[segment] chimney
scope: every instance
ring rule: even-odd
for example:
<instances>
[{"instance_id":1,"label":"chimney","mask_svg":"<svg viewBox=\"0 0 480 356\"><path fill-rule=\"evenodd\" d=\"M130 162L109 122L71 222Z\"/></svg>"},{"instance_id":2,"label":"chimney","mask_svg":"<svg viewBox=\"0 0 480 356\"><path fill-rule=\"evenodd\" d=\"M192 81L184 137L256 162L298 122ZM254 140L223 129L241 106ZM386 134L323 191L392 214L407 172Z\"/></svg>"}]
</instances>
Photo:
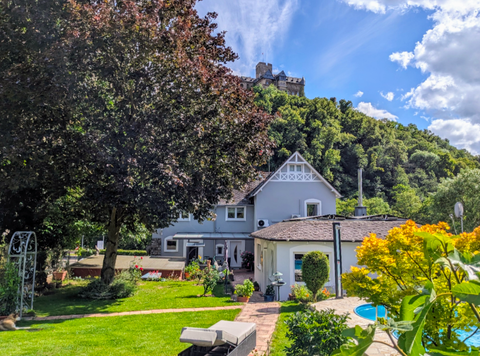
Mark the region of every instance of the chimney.
<instances>
[{"instance_id":1,"label":"chimney","mask_svg":"<svg viewBox=\"0 0 480 356\"><path fill-rule=\"evenodd\" d=\"M363 206L363 196L362 177L362 168L358 169L358 188L359 194L358 201L358 205L359 206L355 207L355 212L354 216L366 216L367 214L367 208Z\"/></svg>"}]
</instances>

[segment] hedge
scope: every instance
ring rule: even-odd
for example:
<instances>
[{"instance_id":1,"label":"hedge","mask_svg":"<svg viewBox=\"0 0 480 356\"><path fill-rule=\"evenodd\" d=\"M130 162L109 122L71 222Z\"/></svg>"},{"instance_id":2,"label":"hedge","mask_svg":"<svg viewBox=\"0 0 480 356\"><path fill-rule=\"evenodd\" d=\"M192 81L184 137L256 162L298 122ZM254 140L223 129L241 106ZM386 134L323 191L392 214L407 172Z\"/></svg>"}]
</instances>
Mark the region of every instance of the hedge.
<instances>
[{"instance_id":1,"label":"hedge","mask_svg":"<svg viewBox=\"0 0 480 356\"><path fill-rule=\"evenodd\" d=\"M117 255L121 255L138 256L148 256L148 254L146 250L123 250L119 249L118 251L117 249ZM100 254L105 254L106 249L101 249L100 252Z\"/></svg>"}]
</instances>

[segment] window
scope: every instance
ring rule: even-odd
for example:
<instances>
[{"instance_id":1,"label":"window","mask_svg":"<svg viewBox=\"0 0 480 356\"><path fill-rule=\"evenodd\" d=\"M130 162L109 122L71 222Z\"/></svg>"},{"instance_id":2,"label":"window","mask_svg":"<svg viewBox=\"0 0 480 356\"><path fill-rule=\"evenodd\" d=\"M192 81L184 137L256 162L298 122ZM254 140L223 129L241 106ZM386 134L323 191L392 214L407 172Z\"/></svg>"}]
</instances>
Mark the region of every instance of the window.
<instances>
[{"instance_id":1,"label":"window","mask_svg":"<svg viewBox=\"0 0 480 356\"><path fill-rule=\"evenodd\" d=\"M309 199L305 201L305 217L322 215L321 202L320 200L314 199Z\"/></svg>"},{"instance_id":2,"label":"window","mask_svg":"<svg viewBox=\"0 0 480 356\"><path fill-rule=\"evenodd\" d=\"M177 221L180 222L185 222L190 221L190 214L188 213L180 213L178 218Z\"/></svg>"},{"instance_id":3,"label":"window","mask_svg":"<svg viewBox=\"0 0 480 356\"><path fill-rule=\"evenodd\" d=\"M173 239L173 237L167 237L165 240L164 251L167 252L178 252L178 241Z\"/></svg>"},{"instance_id":4,"label":"window","mask_svg":"<svg viewBox=\"0 0 480 356\"><path fill-rule=\"evenodd\" d=\"M223 256L224 254L224 245L222 244L217 244L216 247L216 256Z\"/></svg>"},{"instance_id":5,"label":"window","mask_svg":"<svg viewBox=\"0 0 480 356\"><path fill-rule=\"evenodd\" d=\"M263 250L261 244L257 244L257 246L256 255L258 259L257 262L257 268L260 270L264 269L263 268Z\"/></svg>"},{"instance_id":6,"label":"window","mask_svg":"<svg viewBox=\"0 0 480 356\"><path fill-rule=\"evenodd\" d=\"M246 219L246 208L244 207L227 207L226 217L226 221L245 221Z\"/></svg>"},{"instance_id":7,"label":"window","mask_svg":"<svg viewBox=\"0 0 480 356\"><path fill-rule=\"evenodd\" d=\"M299 165L291 164L289 166L289 172L294 173L292 172L301 173L302 171L302 169L303 165Z\"/></svg>"}]
</instances>

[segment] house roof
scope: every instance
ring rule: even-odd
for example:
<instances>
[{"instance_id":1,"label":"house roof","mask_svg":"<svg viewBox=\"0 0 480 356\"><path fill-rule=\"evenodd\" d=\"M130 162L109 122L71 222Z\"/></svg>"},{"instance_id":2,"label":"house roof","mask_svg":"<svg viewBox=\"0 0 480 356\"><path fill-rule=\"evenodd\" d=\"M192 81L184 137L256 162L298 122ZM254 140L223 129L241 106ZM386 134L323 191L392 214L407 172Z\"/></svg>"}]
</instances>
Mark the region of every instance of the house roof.
<instances>
[{"instance_id":1,"label":"house roof","mask_svg":"<svg viewBox=\"0 0 480 356\"><path fill-rule=\"evenodd\" d=\"M338 198L343 197L324 177L320 175L320 173L313 168L313 166L308 163L299 152L296 152L286 159L282 165L274 172L270 173L268 177L264 181L257 185L255 189L247 197L252 197L258 194L264 186L268 184L273 177L279 172L280 172L283 167L290 162L295 158L295 162L305 164L317 175L321 182L323 182L336 196ZM299 162L298 158L302 159Z\"/></svg>"},{"instance_id":2,"label":"house roof","mask_svg":"<svg viewBox=\"0 0 480 356\"><path fill-rule=\"evenodd\" d=\"M253 191L260 185L273 173L259 171L257 179L248 183L247 184L244 189L240 190L234 190L233 193L232 199L228 200L228 201L223 199L219 201L218 205L233 205L231 206L240 205L238 206L245 205L250 205L249 198L249 194Z\"/></svg>"},{"instance_id":3,"label":"house roof","mask_svg":"<svg viewBox=\"0 0 480 356\"><path fill-rule=\"evenodd\" d=\"M407 219L397 218L391 218L386 220L364 219L346 219L342 220L336 219L325 220L317 219L304 220L298 219L286 220L263 229L251 233L251 237L274 241L333 241L333 231L332 222L340 222L340 228L341 240L345 242L361 242L366 237L373 233L382 238L386 237L389 231L394 228L403 225Z\"/></svg>"}]
</instances>

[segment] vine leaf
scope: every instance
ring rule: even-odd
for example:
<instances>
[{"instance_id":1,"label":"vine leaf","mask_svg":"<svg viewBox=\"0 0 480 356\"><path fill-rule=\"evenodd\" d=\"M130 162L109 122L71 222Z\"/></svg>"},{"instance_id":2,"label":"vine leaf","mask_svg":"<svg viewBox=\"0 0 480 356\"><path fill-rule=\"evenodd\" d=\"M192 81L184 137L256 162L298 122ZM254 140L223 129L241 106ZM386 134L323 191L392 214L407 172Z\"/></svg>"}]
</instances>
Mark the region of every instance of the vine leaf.
<instances>
[{"instance_id":1,"label":"vine leaf","mask_svg":"<svg viewBox=\"0 0 480 356\"><path fill-rule=\"evenodd\" d=\"M347 356L363 356L364 354L373 342L376 328L372 325L370 325L364 330L358 325L353 328L348 329L343 331L342 334L348 337L355 339L358 343L352 342L346 343L332 353L332 355Z\"/></svg>"},{"instance_id":2,"label":"vine leaf","mask_svg":"<svg viewBox=\"0 0 480 356\"><path fill-rule=\"evenodd\" d=\"M453 295L462 301L470 303L477 305L480 305L480 282L476 281L471 281L455 285L452 289Z\"/></svg>"}]
</instances>

